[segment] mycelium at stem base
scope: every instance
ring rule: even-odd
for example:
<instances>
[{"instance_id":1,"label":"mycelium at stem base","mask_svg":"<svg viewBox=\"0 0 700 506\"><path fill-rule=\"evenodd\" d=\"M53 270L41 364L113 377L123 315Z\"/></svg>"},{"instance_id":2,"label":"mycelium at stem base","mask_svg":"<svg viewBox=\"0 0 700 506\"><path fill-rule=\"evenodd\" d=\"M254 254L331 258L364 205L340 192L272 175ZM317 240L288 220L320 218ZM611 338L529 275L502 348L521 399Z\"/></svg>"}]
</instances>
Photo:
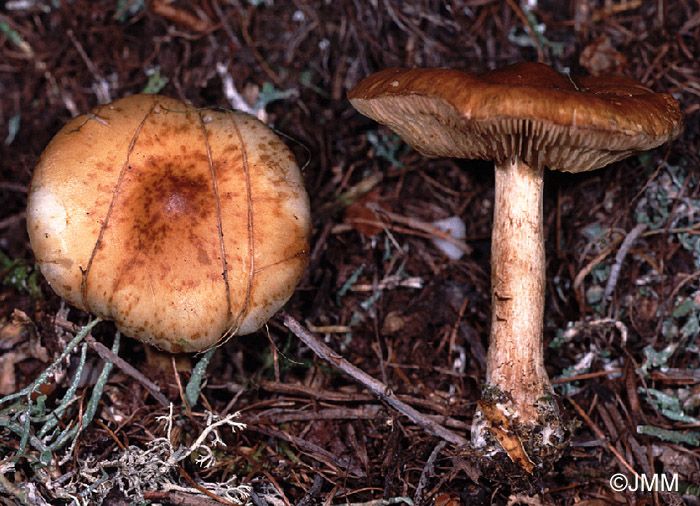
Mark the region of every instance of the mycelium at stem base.
<instances>
[{"instance_id":1,"label":"mycelium at stem base","mask_svg":"<svg viewBox=\"0 0 700 506\"><path fill-rule=\"evenodd\" d=\"M545 290L545 263L543 221L543 167L530 167L516 157L495 166L495 196L491 259L492 303L492 320L484 394L472 426L472 442L474 446L487 452L503 447L512 459L529 471L533 468L531 457L546 458L550 453L559 454L558 444L564 437L553 392L544 365L542 337Z\"/></svg>"}]
</instances>

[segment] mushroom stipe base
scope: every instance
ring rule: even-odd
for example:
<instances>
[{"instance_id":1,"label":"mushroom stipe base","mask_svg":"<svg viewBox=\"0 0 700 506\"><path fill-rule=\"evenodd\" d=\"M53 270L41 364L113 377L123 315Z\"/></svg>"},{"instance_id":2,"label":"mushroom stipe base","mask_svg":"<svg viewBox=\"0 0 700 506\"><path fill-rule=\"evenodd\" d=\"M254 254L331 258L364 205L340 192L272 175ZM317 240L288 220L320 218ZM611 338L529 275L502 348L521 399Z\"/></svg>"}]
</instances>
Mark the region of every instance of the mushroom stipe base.
<instances>
[{"instance_id":1,"label":"mushroom stipe base","mask_svg":"<svg viewBox=\"0 0 700 506\"><path fill-rule=\"evenodd\" d=\"M544 395L533 404L535 418L524 421L510 395L494 385L483 385L482 390L482 397L477 406L471 429L471 446L490 459L503 452L520 468L531 474L542 465L554 462L561 456L568 445L571 432L567 424L562 423L560 411L556 397L552 395Z\"/></svg>"}]
</instances>

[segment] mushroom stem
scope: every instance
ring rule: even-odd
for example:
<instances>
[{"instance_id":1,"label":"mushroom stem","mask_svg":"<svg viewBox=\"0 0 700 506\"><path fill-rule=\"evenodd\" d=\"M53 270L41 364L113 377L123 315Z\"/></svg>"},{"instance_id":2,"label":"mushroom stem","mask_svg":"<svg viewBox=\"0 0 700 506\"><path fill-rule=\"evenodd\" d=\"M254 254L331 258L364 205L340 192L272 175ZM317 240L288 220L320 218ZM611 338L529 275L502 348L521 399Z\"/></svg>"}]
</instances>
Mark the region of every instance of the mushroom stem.
<instances>
[{"instance_id":1,"label":"mushroom stem","mask_svg":"<svg viewBox=\"0 0 700 506\"><path fill-rule=\"evenodd\" d=\"M511 397L519 424L536 424L539 418L535 403L544 396L550 395L552 390L544 365L542 340L545 288L545 263L543 221L543 168L530 167L517 157L495 165L495 196L491 259L492 269L492 325L487 360L486 386L497 388Z\"/></svg>"},{"instance_id":2,"label":"mushroom stem","mask_svg":"<svg viewBox=\"0 0 700 506\"><path fill-rule=\"evenodd\" d=\"M516 156L495 166L495 195L491 261L492 299L492 322L483 395L473 421L471 437L473 446L488 454L503 449L514 462L532 474L536 462L549 462L558 458L566 444L566 431L560 418L558 408L545 367L542 338L545 291L545 260L543 222L543 167L530 166Z\"/></svg>"}]
</instances>

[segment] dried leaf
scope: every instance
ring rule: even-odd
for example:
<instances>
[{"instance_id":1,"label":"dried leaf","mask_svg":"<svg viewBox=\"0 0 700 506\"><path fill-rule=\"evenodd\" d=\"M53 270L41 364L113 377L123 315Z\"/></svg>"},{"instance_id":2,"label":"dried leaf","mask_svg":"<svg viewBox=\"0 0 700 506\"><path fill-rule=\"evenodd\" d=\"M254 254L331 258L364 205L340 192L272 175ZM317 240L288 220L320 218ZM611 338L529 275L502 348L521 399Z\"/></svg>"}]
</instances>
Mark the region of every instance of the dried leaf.
<instances>
[{"instance_id":1,"label":"dried leaf","mask_svg":"<svg viewBox=\"0 0 700 506\"><path fill-rule=\"evenodd\" d=\"M501 410L497 408L495 404L481 399L478 403L478 408L489 423L489 427L485 428L495 437L511 459L511 460L532 475L535 466L525 451L519 437L516 433L512 423Z\"/></svg>"}]
</instances>

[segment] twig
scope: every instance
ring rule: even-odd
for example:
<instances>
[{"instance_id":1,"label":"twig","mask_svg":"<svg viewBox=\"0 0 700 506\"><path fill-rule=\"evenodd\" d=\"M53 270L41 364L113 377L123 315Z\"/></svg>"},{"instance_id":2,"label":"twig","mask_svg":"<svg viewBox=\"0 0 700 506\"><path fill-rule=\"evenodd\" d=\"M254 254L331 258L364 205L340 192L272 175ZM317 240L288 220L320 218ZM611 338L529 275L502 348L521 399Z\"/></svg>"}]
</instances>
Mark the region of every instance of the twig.
<instances>
[{"instance_id":1,"label":"twig","mask_svg":"<svg viewBox=\"0 0 700 506\"><path fill-rule=\"evenodd\" d=\"M302 411L297 408L293 408L288 410L283 410L276 408L265 410L257 414L251 421L268 421L274 424L279 425L295 421L312 421L341 419L352 420L366 419L367 420L375 420L385 408L380 405L369 405L371 406L361 407L355 409L347 408L329 408L311 411Z\"/></svg>"},{"instance_id":2,"label":"twig","mask_svg":"<svg viewBox=\"0 0 700 506\"><path fill-rule=\"evenodd\" d=\"M26 214L25 211L21 211L21 212L0 220L0 230L7 228L24 219Z\"/></svg>"},{"instance_id":3,"label":"twig","mask_svg":"<svg viewBox=\"0 0 700 506\"><path fill-rule=\"evenodd\" d=\"M111 102L110 88L108 83L104 77L100 73L84 49L82 45L76 38L72 29L67 30L67 34L70 39L96 82L93 87L99 102L99 103L104 104Z\"/></svg>"},{"instance_id":4,"label":"twig","mask_svg":"<svg viewBox=\"0 0 700 506\"><path fill-rule=\"evenodd\" d=\"M670 295L666 300L674 301L677 294L681 288L690 282L700 278L700 270L699 270L691 274L679 273L679 277L684 276L682 280L673 288Z\"/></svg>"},{"instance_id":5,"label":"twig","mask_svg":"<svg viewBox=\"0 0 700 506\"><path fill-rule=\"evenodd\" d=\"M223 28L230 40L231 49L235 51L239 49L242 45L240 41L233 31L228 21L228 14L225 15L222 10L218 1L219 0L214 0L211 5ZM233 13L236 11L233 9L229 12Z\"/></svg>"},{"instance_id":6,"label":"twig","mask_svg":"<svg viewBox=\"0 0 700 506\"><path fill-rule=\"evenodd\" d=\"M170 403L166 397L160 391L159 387L127 362L114 353L101 343L95 340L92 336L88 336L86 340L91 348L104 360L113 362L116 367L142 384L157 401L163 406L167 407Z\"/></svg>"},{"instance_id":7,"label":"twig","mask_svg":"<svg viewBox=\"0 0 700 506\"><path fill-rule=\"evenodd\" d=\"M126 451L126 448L113 431L101 420L98 418L93 421L110 435L110 436L122 451Z\"/></svg>"},{"instance_id":8,"label":"twig","mask_svg":"<svg viewBox=\"0 0 700 506\"><path fill-rule=\"evenodd\" d=\"M177 369L177 365L174 354L170 356L173 373L176 383L181 401L182 401L185 408L188 416L192 418L192 412L190 408L190 404L186 398L185 394L179 374Z\"/></svg>"},{"instance_id":9,"label":"twig","mask_svg":"<svg viewBox=\"0 0 700 506\"><path fill-rule=\"evenodd\" d=\"M290 502L286 496L283 489L271 473L263 468L262 471L264 475L269 481L276 490L279 495L284 503L285 506L292 506Z\"/></svg>"},{"instance_id":10,"label":"twig","mask_svg":"<svg viewBox=\"0 0 700 506\"><path fill-rule=\"evenodd\" d=\"M317 503L316 498L321 491L322 486L324 481L321 474L316 474L314 481L311 487L307 492L303 498L297 504L297 506L310 506Z\"/></svg>"},{"instance_id":11,"label":"twig","mask_svg":"<svg viewBox=\"0 0 700 506\"><path fill-rule=\"evenodd\" d=\"M4 474L5 473L0 472L0 486L9 494L15 497L22 505L30 506L35 503L29 500L26 493L22 490L14 485Z\"/></svg>"},{"instance_id":12,"label":"twig","mask_svg":"<svg viewBox=\"0 0 700 506\"><path fill-rule=\"evenodd\" d=\"M331 390L322 390L295 384L276 383L269 381L262 381L259 385L260 388L290 396L306 396L317 400L346 403L359 403L377 400L375 395L364 393L351 393L339 392ZM410 405L426 408L441 414L437 416L446 416L449 411L444 405L426 398L419 398L403 394L397 396L400 400ZM387 365L393 367L412 367L388 361ZM448 374L450 371L440 371ZM445 393L440 395L444 397Z\"/></svg>"},{"instance_id":13,"label":"twig","mask_svg":"<svg viewBox=\"0 0 700 506\"><path fill-rule=\"evenodd\" d=\"M466 309L469 304L469 296L465 296L456 319L451 330L449 340L448 359L448 363L453 364L453 352L456 348L456 336ZM464 372L464 367L463 366L459 372Z\"/></svg>"},{"instance_id":14,"label":"twig","mask_svg":"<svg viewBox=\"0 0 700 506\"><path fill-rule=\"evenodd\" d=\"M296 320L288 314L283 313L284 323L291 331L320 357L327 361L359 382L394 408L422 427L429 433L456 445L463 446L468 446L469 442L464 438L435 422L397 398L396 394L388 387L358 368L336 353L327 346L319 341Z\"/></svg>"},{"instance_id":15,"label":"twig","mask_svg":"<svg viewBox=\"0 0 700 506\"><path fill-rule=\"evenodd\" d=\"M278 75L274 72L258 49L251 36L248 30L248 23L250 20L247 9L237 9L239 16L239 28L244 41L249 50L252 52L259 65L277 87L277 88L284 89L285 85Z\"/></svg>"},{"instance_id":16,"label":"twig","mask_svg":"<svg viewBox=\"0 0 700 506\"><path fill-rule=\"evenodd\" d=\"M588 263L576 276L573 285L573 289L578 291L586 275L588 275L601 261L605 259L618 244L623 240L622 236L618 236L613 238L605 250Z\"/></svg>"},{"instance_id":17,"label":"twig","mask_svg":"<svg viewBox=\"0 0 700 506\"><path fill-rule=\"evenodd\" d=\"M463 239L458 239L443 231L438 227L432 223L428 223L416 218L406 217L400 214L387 211L376 204L370 203L365 206L377 216L386 218L391 221L405 225L413 229L427 233L433 239L438 238L449 242L457 247L466 254L472 254L472 247L466 243ZM355 220L359 222L364 220Z\"/></svg>"},{"instance_id":18,"label":"twig","mask_svg":"<svg viewBox=\"0 0 700 506\"><path fill-rule=\"evenodd\" d=\"M378 499L370 500L366 502L354 503L350 503L346 502L344 506L389 506L395 504L404 503L410 506L415 506L409 497L392 497L387 499Z\"/></svg>"},{"instance_id":19,"label":"twig","mask_svg":"<svg viewBox=\"0 0 700 506\"><path fill-rule=\"evenodd\" d=\"M29 190L29 187L27 185L8 181L0 182L0 189L13 192L22 193L26 194ZM24 211L20 214L24 215Z\"/></svg>"},{"instance_id":20,"label":"twig","mask_svg":"<svg viewBox=\"0 0 700 506\"><path fill-rule=\"evenodd\" d=\"M88 335L85 340L88 344L103 360L111 362L118 368L141 383L162 406L168 407L170 403L166 397L161 393L159 387L127 362L117 355L112 352L111 350L95 339L92 335ZM53 323L57 326L71 332L79 332L82 328L67 320L60 318L55 318Z\"/></svg>"},{"instance_id":21,"label":"twig","mask_svg":"<svg viewBox=\"0 0 700 506\"><path fill-rule=\"evenodd\" d=\"M514 0L506 0L507 3L511 8L516 15L522 22L524 26L528 29L530 37L534 43L537 53L539 62L544 62L544 53L539 39L537 36L537 32L531 21L528 18L523 11Z\"/></svg>"},{"instance_id":22,"label":"twig","mask_svg":"<svg viewBox=\"0 0 700 506\"><path fill-rule=\"evenodd\" d=\"M215 500L199 495L184 492L166 491L144 491L144 498L153 501L166 501L170 504L181 506L218 506L223 503L221 501Z\"/></svg>"},{"instance_id":23,"label":"twig","mask_svg":"<svg viewBox=\"0 0 700 506\"><path fill-rule=\"evenodd\" d=\"M183 467L176 463L175 468L180 474L191 486L217 503L226 505L231 506L237 506L236 504L223 498L218 496L195 481L186 471Z\"/></svg>"},{"instance_id":24,"label":"twig","mask_svg":"<svg viewBox=\"0 0 700 506\"><path fill-rule=\"evenodd\" d=\"M168 2L161 0L154 0L149 4L153 13L190 30L201 33L208 32L212 29L210 22L199 18L193 14L181 8L172 5Z\"/></svg>"},{"instance_id":25,"label":"twig","mask_svg":"<svg viewBox=\"0 0 700 506\"><path fill-rule=\"evenodd\" d=\"M609 440L603 432L573 399L569 398L569 401L580 416L584 419L591 429L595 432L598 437L606 442L606 445L617 458L623 466L629 470L635 477L639 478L639 474L634 469L626 460L622 454L611 444Z\"/></svg>"},{"instance_id":26,"label":"twig","mask_svg":"<svg viewBox=\"0 0 700 506\"><path fill-rule=\"evenodd\" d=\"M348 470L348 463L341 460L330 452L319 446L298 436L295 436L290 433L280 431L266 425L254 423L248 423L245 418L241 418L246 424L246 429L279 439L283 441L287 441L298 447L302 451L316 460L322 462L327 465L339 476L344 476L348 474L354 477L365 477L359 476Z\"/></svg>"},{"instance_id":27,"label":"twig","mask_svg":"<svg viewBox=\"0 0 700 506\"><path fill-rule=\"evenodd\" d=\"M646 230L648 224L640 223L633 228L626 236L621 245L615 258L615 262L611 269L604 292L603 304L605 304L607 300L611 295L616 285L623 262L632 245L642 232Z\"/></svg>"},{"instance_id":28,"label":"twig","mask_svg":"<svg viewBox=\"0 0 700 506\"><path fill-rule=\"evenodd\" d=\"M413 500L415 504L422 504L423 492L430 478L435 476L435 462L440 453L446 445L445 441L441 441L432 451L424 467L420 477L418 485L415 492Z\"/></svg>"},{"instance_id":29,"label":"twig","mask_svg":"<svg viewBox=\"0 0 700 506\"><path fill-rule=\"evenodd\" d=\"M614 369L585 373L568 377L556 378L551 380L551 384L558 384L589 379L593 379L601 376L605 376L622 373L622 368L612 368Z\"/></svg>"}]
</instances>

